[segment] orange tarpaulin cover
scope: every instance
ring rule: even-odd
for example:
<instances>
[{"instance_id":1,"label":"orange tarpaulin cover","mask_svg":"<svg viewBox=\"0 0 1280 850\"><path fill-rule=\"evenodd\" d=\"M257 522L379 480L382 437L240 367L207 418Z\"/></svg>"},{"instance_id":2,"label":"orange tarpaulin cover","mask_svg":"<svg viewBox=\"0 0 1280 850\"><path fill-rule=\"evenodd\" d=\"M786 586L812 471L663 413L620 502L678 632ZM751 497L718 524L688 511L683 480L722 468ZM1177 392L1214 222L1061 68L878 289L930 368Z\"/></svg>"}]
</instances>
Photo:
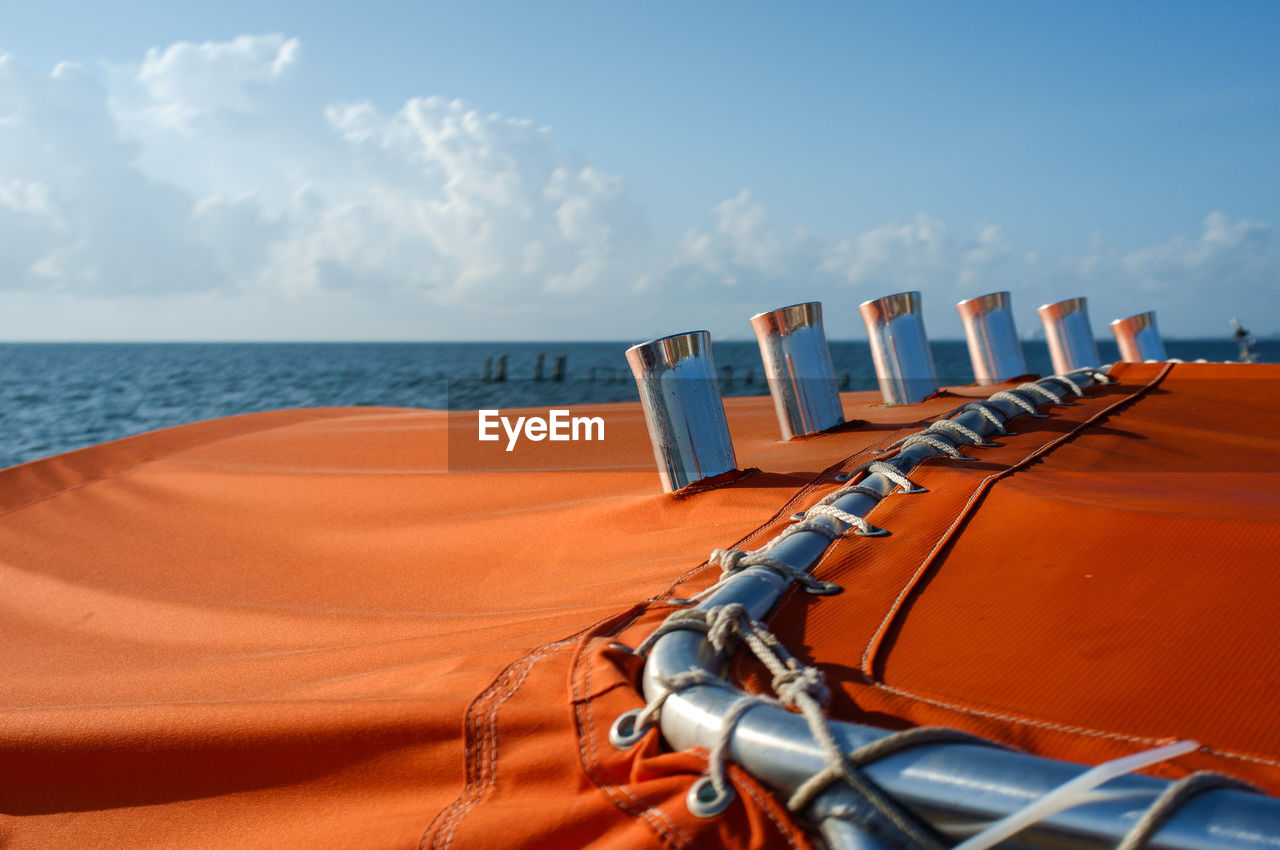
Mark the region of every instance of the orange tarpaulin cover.
<instances>
[{"instance_id":1,"label":"orange tarpaulin cover","mask_svg":"<svg viewBox=\"0 0 1280 850\"><path fill-rule=\"evenodd\" d=\"M607 743L609 723L640 703L637 661L607 645L639 642L671 609L660 600L705 588L719 571L704 564L712 547L760 545L836 486L832 476L929 420L996 388L964 388L907 408L882 408L867 394L845 395L846 416L864 424L782 445L767 397L725 401L743 475L683 498L661 495L637 405L575 406L606 421L604 443L541 444L511 453L475 441L475 414L364 408L261 413L162 431L0 471L0 836L7 847L279 847L696 846L806 847L802 833L769 793L738 772L739 801L719 819L695 819L682 803L707 754L666 752L654 733L628 752ZM771 622L788 647L824 668L839 694L832 713L855 722L953 725L1053 757L1093 762L1170 737L1195 737L1206 749L1162 768L1171 775L1208 766L1280 790L1272 576L1280 534L1279 367L1184 364L1116 367L1117 382L1044 419L1020 418L1001 447L971 450L982 462L929 461L913 475L930 493L889 496L869 517L893 536L838 540L815 571L848 589L836 598L788 594ZM746 663L735 670L746 688L759 685Z\"/></svg>"}]
</instances>

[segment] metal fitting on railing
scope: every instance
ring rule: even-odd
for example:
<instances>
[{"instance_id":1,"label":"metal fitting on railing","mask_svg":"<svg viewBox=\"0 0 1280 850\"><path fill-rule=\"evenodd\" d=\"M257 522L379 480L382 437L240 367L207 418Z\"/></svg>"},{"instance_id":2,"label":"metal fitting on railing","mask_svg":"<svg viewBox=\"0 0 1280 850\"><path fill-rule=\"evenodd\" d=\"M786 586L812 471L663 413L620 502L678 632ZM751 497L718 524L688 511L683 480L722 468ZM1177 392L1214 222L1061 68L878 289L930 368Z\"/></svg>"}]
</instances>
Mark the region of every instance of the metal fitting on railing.
<instances>
[{"instance_id":1,"label":"metal fitting on railing","mask_svg":"<svg viewBox=\"0 0 1280 850\"><path fill-rule=\"evenodd\" d=\"M1088 317L1086 298L1079 297L1044 305L1037 309L1045 330L1055 373L1064 374L1080 368L1095 368L1101 365L1101 361Z\"/></svg>"},{"instance_id":2,"label":"metal fitting on railing","mask_svg":"<svg viewBox=\"0 0 1280 850\"><path fill-rule=\"evenodd\" d=\"M1149 360L1162 361L1167 360L1167 355L1156 324L1156 315L1153 310L1122 319L1116 319L1109 324L1117 342L1122 360L1130 362L1143 362Z\"/></svg>"},{"instance_id":3,"label":"metal fitting on railing","mask_svg":"<svg viewBox=\"0 0 1280 850\"><path fill-rule=\"evenodd\" d=\"M888 404L907 404L921 401L938 390L938 380L921 315L921 297L919 292L904 292L864 302L858 308L866 326L878 380L884 402Z\"/></svg>"},{"instance_id":4,"label":"metal fitting on railing","mask_svg":"<svg viewBox=\"0 0 1280 850\"><path fill-rule=\"evenodd\" d=\"M823 324L821 302L809 302L780 308L752 316L750 322L758 342L770 391L772 396L783 440L828 429L845 421Z\"/></svg>"},{"instance_id":5,"label":"metal fitting on railing","mask_svg":"<svg viewBox=\"0 0 1280 850\"><path fill-rule=\"evenodd\" d=\"M1027 373L1026 362L1019 342L1011 308L1010 292L998 292L959 301L956 306L964 327L975 379L978 384L985 385L999 383Z\"/></svg>"},{"instance_id":6,"label":"metal fitting on railing","mask_svg":"<svg viewBox=\"0 0 1280 850\"><path fill-rule=\"evenodd\" d=\"M708 331L696 331L659 338L633 346L625 352L636 382L660 477L665 492L673 492L695 482L736 468L736 459L717 382Z\"/></svg>"}]
</instances>

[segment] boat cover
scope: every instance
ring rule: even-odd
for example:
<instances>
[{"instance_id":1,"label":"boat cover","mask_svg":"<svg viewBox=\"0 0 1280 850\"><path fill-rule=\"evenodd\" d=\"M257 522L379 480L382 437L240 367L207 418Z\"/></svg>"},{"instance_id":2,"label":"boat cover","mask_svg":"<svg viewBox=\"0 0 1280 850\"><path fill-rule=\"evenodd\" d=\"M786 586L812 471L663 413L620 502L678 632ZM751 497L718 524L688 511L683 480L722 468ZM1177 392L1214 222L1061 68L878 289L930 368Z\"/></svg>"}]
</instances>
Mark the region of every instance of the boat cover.
<instances>
[{"instance_id":1,"label":"boat cover","mask_svg":"<svg viewBox=\"0 0 1280 850\"><path fill-rule=\"evenodd\" d=\"M871 451L996 388L962 387L909 407L880 407L869 394L845 394L846 415L859 421L828 435L780 444L769 398L725 400L742 472L674 497L660 493L642 417L636 404L573 407L607 422L603 443L535 443L511 452L475 440L476 414L376 408L294 410L249 415L167 429L0 471L0 844L8 848L91 847L808 847L803 831L765 789L735 769L739 798L723 816L699 820L683 804L689 786L706 768L706 752L668 752L654 730L633 750L612 748L606 733L615 716L639 705L639 661L609 643L637 644L673 609L662 600L694 593L719 575L705 560L713 547L758 547L837 486L832 476L875 457ZM928 493L890 495L868 517L892 536L837 540L815 571L846 589L835 597L789 592L770 621L785 645L824 671L836 694L833 716L880 726L947 725L1049 757L1094 763L1181 737L1200 741L1201 750L1154 769L1165 777L1216 769L1280 793L1280 630L1280 367L1218 364L1119 364L1112 383L1043 419L1021 417L998 447L965 450L981 461L928 460L911 475ZM742 687L763 691L759 671L744 661L733 672Z\"/></svg>"}]
</instances>

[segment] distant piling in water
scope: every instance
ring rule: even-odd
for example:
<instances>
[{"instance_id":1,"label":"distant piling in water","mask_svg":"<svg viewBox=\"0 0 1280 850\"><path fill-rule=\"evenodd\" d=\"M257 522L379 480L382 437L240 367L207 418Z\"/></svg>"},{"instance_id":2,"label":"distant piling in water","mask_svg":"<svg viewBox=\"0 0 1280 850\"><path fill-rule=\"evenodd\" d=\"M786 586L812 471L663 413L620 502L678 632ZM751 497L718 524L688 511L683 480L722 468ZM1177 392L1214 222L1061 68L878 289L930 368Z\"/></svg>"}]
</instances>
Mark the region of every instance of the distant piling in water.
<instances>
[{"instance_id":1,"label":"distant piling in water","mask_svg":"<svg viewBox=\"0 0 1280 850\"><path fill-rule=\"evenodd\" d=\"M538 382L549 380L563 383L567 373L567 355L562 354L550 355L540 351L535 357L531 376L533 381ZM497 383L507 381L508 354L502 354L495 357L491 356L484 359L482 380L487 383ZM595 370L591 369L591 379L595 381Z\"/></svg>"}]
</instances>

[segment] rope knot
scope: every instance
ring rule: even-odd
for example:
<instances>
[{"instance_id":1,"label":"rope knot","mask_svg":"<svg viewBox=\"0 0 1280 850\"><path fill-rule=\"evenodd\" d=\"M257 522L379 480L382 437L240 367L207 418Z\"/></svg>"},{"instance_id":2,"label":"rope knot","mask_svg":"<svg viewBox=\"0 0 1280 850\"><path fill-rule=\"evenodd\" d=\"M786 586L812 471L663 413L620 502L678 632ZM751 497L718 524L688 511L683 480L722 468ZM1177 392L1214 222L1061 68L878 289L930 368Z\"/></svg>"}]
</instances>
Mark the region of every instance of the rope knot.
<instances>
[{"instance_id":1,"label":"rope knot","mask_svg":"<svg viewBox=\"0 0 1280 850\"><path fill-rule=\"evenodd\" d=\"M708 641L717 651L725 651L730 640L739 633L739 623L748 617L746 609L740 603L733 603L711 609L706 612L707 635Z\"/></svg>"},{"instance_id":2,"label":"rope knot","mask_svg":"<svg viewBox=\"0 0 1280 850\"><path fill-rule=\"evenodd\" d=\"M729 549L714 549L708 559L708 564L721 566L722 574L728 575L739 571L745 567L741 562L747 556L746 552L740 549L733 548Z\"/></svg>"},{"instance_id":3,"label":"rope knot","mask_svg":"<svg viewBox=\"0 0 1280 850\"><path fill-rule=\"evenodd\" d=\"M781 703L790 707L797 707L797 700L802 695L807 696L823 708L828 707L830 700L830 693L821 670L811 667L798 667L781 672L773 677L771 684Z\"/></svg>"}]
</instances>

